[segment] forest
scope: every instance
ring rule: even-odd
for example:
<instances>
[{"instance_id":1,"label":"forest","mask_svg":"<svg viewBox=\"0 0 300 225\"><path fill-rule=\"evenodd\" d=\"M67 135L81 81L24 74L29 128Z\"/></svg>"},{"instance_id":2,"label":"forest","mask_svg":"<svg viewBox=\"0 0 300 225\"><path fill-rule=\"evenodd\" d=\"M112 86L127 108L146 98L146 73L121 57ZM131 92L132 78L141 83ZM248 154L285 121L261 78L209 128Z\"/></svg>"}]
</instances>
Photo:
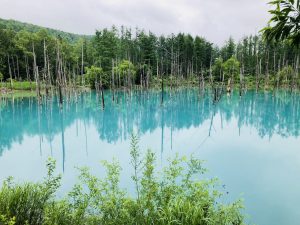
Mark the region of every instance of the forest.
<instances>
[{"instance_id":1,"label":"forest","mask_svg":"<svg viewBox=\"0 0 300 225\"><path fill-rule=\"evenodd\" d=\"M97 30L94 36L80 36L13 21L0 20L0 74L1 82L5 82L7 88L2 90L17 89L19 81L27 81L27 85L19 85L21 89L30 89L37 88L39 95L42 89L46 89L46 93L54 86L63 88L70 87L89 86L96 89L107 88L115 89L124 87L130 88L136 85L147 88L159 85L163 79L167 85L172 87L184 84L198 86L202 88L208 85L212 86L217 84L227 85L227 91L233 89L235 84L239 84L239 88L272 89L282 87L296 89L299 84L299 50L287 40L277 42L273 41L269 42L259 34L245 37L237 42L230 37L223 46L219 47L202 37L182 33L158 36L151 32L123 27L113 27L109 29Z\"/></svg>"}]
</instances>

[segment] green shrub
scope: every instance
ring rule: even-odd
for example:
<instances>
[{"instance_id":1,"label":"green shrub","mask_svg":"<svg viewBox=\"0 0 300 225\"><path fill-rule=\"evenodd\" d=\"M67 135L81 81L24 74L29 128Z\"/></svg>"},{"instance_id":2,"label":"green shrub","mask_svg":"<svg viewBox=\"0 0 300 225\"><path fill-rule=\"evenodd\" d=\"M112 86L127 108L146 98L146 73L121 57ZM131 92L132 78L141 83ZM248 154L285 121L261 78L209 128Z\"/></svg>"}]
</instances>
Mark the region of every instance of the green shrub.
<instances>
[{"instance_id":1,"label":"green shrub","mask_svg":"<svg viewBox=\"0 0 300 225\"><path fill-rule=\"evenodd\" d=\"M120 80L120 85L126 86L127 84L128 86L131 81L134 86L137 76L135 67L130 60L122 60L119 64L114 67L115 76L115 80L121 79ZM119 79L118 77L119 74Z\"/></svg>"},{"instance_id":2,"label":"green shrub","mask_svg":"<svg viewBox=\"0 0 300 225\"><path fill-rule=\"evenodd\" d=\"M53 200L54 194L59 186L60 176L56 177L53 176L53 172L55 168L55 163L53 160L49 160L47 164L48 169L48 173L46 178L45 178L44 182L35 184L33 183L15 184L11 178L7 179L3 184L0 190L0 215L2 215L6 218L15 218L15 224L21 224L19 225L30 224L43 224L44 212L48 203Z\"/></svg>"},{"instance_id":3,"label":"green shrub","mask_svg":"<svg viewBox=\"0 0 300 225\"><path fill-rule=\"evenodd\" d=\"M291 80L293 79L293 76L295 76L295 72L293 68L290 66L287 66L283 67L277 74L276 81L276 83L278 79L279 84L287 86L291 84Z\"/></svg>"},{"instance_id":4,"label":"green shrub","mask_svg":"<svg viewBox=\"0 0 300 225\"><path fill-rule=\"evenodd\" d=\"M199 179L206 171L201 161L192 157L191 159L182 158L177 155L170 161L168 166L161 172L155 170L156 161L155 154L149 150L143 158L139 150L137 137L133 136L131 147L131 161L134 171L132 178L136 188L136 197L131 196L119 187L121 167L114 159L112 163L102 162L107 171L105 179L100 179L90 173L88 168L80 168L79 181L65 199L59 200L55 199L54 194L59 186L60 177L53 177L54 163L51 159L48 163L48 174L44 182L36 184L28 183L21 185L13 184L9 178L3 185L0 191L0 216L0 224L44 224L49 225L92 224L111 225L136 224L175 225L179 224L196 225L242 225L244 220L241 213L242 205L240 201L225 205L221 204L219 200L222 194L215 190L216 180Z\"/></svg>"},{"instance_id":5,"label":"green shrub","mask_svg":"<svg viewBox=\"0 0 300 225\"><path fill-rule=\"evenodd\" d=\"M11 83L12 85L12 89L17 90L35 90L36 88L36 84L35 82L23 81L16 81L12 79L12 83L9 81L11 81L10 77L9 79L7 79L5 84L7 88L11 88Z\"/></svg>"},{"instance_id":6,"label":"green shrub","mask_svg":"<svg viewBox=\"0 0 300 225\"><path fill-rule=\"evenodd\" d=\"M86 69L87 73L84 75L85 81L86 84L90 86L90 88L95 89L96 84L100 85L102 83L103 88L108 88L110 83L110 79L109 75L105 74L102 69L101 67L92 66L89 68L88 66Z\"/></svg>"},{"instance_id":7,"label":"green shrub","mask_svg":"<svg viewBox=\"0 0 300 225\"><path fill-rule=\"evenodd\" d=\"M15 217L11 218L7 218L6 216L0 215L0 224L7 225L14 225L15 223Z\"/></svg>"}]
</instances>

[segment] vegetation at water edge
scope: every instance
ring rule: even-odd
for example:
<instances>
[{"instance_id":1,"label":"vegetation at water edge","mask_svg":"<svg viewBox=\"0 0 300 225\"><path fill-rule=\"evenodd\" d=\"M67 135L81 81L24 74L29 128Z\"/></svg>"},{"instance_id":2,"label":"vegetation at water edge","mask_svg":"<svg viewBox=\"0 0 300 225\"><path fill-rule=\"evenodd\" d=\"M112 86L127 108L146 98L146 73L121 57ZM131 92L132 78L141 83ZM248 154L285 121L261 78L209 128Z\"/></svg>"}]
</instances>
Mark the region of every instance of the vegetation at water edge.
<instances>
[{"instance_id":1,"label":"vegetation at water edge","mask_svg":"<svg viewBox=\"0 0 300 225\"><path fill-rule=\"evenodd\" d=\"M121 189L119 185L121 168L117 161L102 163L106 170L106 177L101 179L93 175L88 168L81 168L78 182L65 198L57 199L55 194L60 185L61 176L55 176L55 160L49 159L47 163L48 172L43 182L18 184L14 182L12 178L7 179L3 184L0 190L0 224L36 224L58 225L69 224L109 224L113 225L128 224L161 224L216 225L243 225L244 218L241 212L242 206L240 201L229 204L223 204L221 198L222 193L217 190L217 181L204 179L203 175L206 170L203 166L203 162L193 157L189 159L176 155L162 171L157 171L155 154L149 150L143 157L138 146L138 139L133 134L130 154L133 170L132 181L135 185L136 193L135 197L130 196L126 190Z\"/></svg>"}]
</instances>

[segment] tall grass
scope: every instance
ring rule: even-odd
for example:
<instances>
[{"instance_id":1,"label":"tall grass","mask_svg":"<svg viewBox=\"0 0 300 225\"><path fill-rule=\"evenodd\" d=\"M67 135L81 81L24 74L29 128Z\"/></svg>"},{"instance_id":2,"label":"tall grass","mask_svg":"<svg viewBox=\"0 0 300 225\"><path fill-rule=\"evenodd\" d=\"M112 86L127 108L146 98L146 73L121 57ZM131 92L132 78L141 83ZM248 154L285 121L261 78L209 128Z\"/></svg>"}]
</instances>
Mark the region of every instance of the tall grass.
<instances>
[{"instance_id":1,"label":"tall grass","mask_svg":"<svg viewBox=\"0 0 300 225\"><path fill-rule=\"evenodd\" d=\"M39 183L30 183L18 184L14 183L12 178L8 178L3 184L0 190L0 214L2 218L2 223L7 224L43 224L44 221L45 211L51 201L54 201L54 195L56 191L60 184L60 176L54 176L53 174L55 167L55 162L50 158L47 163L48 172L43 182Z\"/></svg>"},{"instance_id":2,"label":"tall grass","mask_svg":"<svg viewBox=\"0 0 300 225\"><path fill-rule=\"evenodd\" d=\"M12 88L14 90L21 90L25 91L34 90L36 89L36 84L35 82L23 81L13 81L12 83L12 87L10 82L5 82L0 84L0 88L5 88L10 89Z\"/></svg>"},{"instance_id":3,"label":"tall grass","mask_svg":"<svg viewBox=\"0 0 300 225\"><path fill-rule=\"evenodd\" d=\"M14 184L11 178L4 182L0 191L0 224L44 224L48 225L81 224L122 225L129 224L146 225L150 224L165 225L177 225L181 224L194 225L243 225L244 218L241 212L242 206L240 201L229 204L220 204L220 198L222 194L215 189L216 181L200 179L205 172L202 162L194 158L188 159L177 155L170 161L168 166L162 171L155 171L156 156L149 149L144 156L140 153L137 138L133 135L131 149L131 161L134 171L132 179L136 187L136 197L131 196L119 187L119 181L121 169L119 163L115 160L110 163L105 161L101 162L107 171L105 179L101 179L91 174L88 168L81 168L78 182L64 199L58 200L54 197L60 183L60 176L54 176L55 162L51 159L47 162L48 174L42 183L36 183Z\"/></svg>"}]
</instances>

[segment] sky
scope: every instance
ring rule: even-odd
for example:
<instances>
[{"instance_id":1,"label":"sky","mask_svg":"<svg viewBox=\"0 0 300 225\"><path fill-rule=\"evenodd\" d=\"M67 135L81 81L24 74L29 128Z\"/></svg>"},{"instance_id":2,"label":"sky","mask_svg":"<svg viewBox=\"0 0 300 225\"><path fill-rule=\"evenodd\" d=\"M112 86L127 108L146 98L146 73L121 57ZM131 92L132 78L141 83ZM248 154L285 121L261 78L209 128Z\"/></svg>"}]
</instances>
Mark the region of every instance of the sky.
<instances>
[{"instance_id":1,"label":"sky","mask_svg":"<svg viewBox=\"0 0 300 225\"><path fill-rule=\"evenodd\" d=\"M78 34L94 34L97 29L102 29L115 25L119 27L122 25L133 28L137 27L146 31L151 31L158 35L162 34L166 35L182 32L201 36L218 45L222 45L231 36L237 41L246 35L255 34L266 25L269 19L267 0L0 0L0 17L4 19L12 19Z\"/></svg>"}]
</instances>

